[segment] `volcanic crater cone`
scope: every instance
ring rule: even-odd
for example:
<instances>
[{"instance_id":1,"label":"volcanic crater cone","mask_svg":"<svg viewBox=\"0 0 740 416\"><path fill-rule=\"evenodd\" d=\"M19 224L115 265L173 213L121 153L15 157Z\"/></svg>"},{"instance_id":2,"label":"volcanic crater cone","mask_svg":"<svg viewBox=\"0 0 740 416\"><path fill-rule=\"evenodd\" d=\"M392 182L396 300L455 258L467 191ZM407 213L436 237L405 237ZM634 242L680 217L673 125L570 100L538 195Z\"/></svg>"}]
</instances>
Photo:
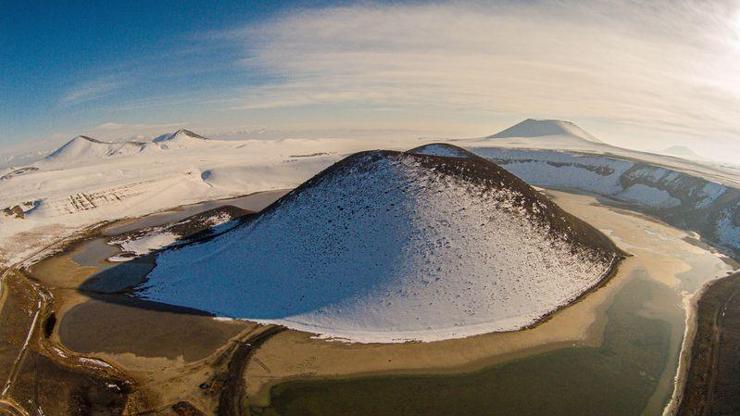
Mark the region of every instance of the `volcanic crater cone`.
<instances>
[{"instance_id":1,"label":"volcanic crater cone","mask_svg":"<svg viewBox=\"0 0 740 416\"><path fill-rule=\"evenodd\" d=\"M606 236L564 211L521 180L491 162L448 144L404 152L372 151L353 154L307 181L239 228L208 241L161 252L145 284L138 288L139 297L208 311L223 316L278 323L296 329L363 342L425 341L466 336L487 332L516 330L530 325L602 282L622 255Z\"/></svg>"}]
</instances>

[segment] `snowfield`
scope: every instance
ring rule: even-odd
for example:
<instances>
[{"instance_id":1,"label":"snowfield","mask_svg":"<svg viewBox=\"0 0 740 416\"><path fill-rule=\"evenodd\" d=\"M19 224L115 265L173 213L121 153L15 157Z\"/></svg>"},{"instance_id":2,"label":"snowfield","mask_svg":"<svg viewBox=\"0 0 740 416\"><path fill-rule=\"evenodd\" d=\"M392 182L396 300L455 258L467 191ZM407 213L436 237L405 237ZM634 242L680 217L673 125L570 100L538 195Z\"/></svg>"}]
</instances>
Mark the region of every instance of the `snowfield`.
<instances>
[{"instance_id":1,"label":"snowfield","mask_svg":"<svg viewBox=\"0 0 740 416\"><path fill-rule=\"evenodd\" d=\"M368 342L443 339L524 327L597 284L614 259L577 221L516 180L480 181L477 157L459 147L429 143L404 154L377 152L358 156L309 182L252 220L213 224L221 235L207 243L179 247L184 234L167 227L145 230L116 240L128 253L121 260L167 247L140 294L154 300L203 309L220 315L278 323L328 336ZM79 136L38 162L0 170L0 268L14 264L55 242L62 241L100 222L145 215L187 204L298 186L349 154L372 148L407 149L430 141L408 140L291 139L230 141L209 139L183 129L143 142L112 143ZM460 144L533 185L598 194L679 227L699 233L703 239L740 257L740 175L737 169L622 149L602 143L571 123L549 120L528 120L489 138L460 140ZM509 178L498 170L493 177Z\"/></svg>"},{"instance_id":2,"label":"snowfield","mask_svg":"<svg viewBox=\"0 0 740 416\"><path fill-rule=\"evenodd\" d=\"M203 138L191 132L179 131L145 143L114 144L79 136L48 156L30 166L8 169L0 180L0 268L21 260L51 243L68 237L91 225L104 221L140 216L186 204L247 194L260 191L293 188L330 165L346 154L366 149L379 143L347 139L304 139L227 141ZM380 143L391 148L408 146L407 142L388 140ZM300 158L294 155L314 155Z\"/></svg>"},{"instance_id":3,"label":"snowfield","mask_svg":"<svg viewBox=\"0 0 740 416\"><path fill-rule=\"evenodd\" d=\"M146 299L208 311L221 316L276 323L329 337L364 342L428 341L469 336L485 332L518 330L568 303L602 280L619 255L604 236L567 214L524 183L489 162L474 156L447 158L406 153L368 152L349 157L289 194L251 222L205 243L160 252L146 283L136 293ZM427 148L427 154L462 154L462 148Z\"/></svg>"}]
</instances>

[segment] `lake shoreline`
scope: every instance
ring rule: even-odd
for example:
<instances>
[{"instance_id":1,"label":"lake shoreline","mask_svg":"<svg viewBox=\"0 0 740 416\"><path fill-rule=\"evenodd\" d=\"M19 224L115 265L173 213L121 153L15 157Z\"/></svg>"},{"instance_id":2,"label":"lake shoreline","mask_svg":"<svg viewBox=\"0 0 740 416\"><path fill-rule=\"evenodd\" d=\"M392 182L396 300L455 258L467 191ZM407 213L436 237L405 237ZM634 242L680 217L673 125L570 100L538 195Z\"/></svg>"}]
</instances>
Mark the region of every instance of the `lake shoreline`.
<instances>
[{"instance_id":1,"label":"lake shoreline","mask_svg":"<svg viewBox=\"0 0 740 416\"><path fill-rule=\"evenodd\" d=\"M732 354L733 339L740 333L740 291L740 273L737 272L726 277L710 282L698 296L696 303L697 310L695 322L696 328L694 337L687 352L687 366L683 390L675 409L675 414L682 416L712 414L716 411L728 414L740 410L737 404L740 400L740 395L737 388L740 384L740 380L732 377L735 369L732 365L737 361L739 353Z\"/></svg>"}]
</instances>

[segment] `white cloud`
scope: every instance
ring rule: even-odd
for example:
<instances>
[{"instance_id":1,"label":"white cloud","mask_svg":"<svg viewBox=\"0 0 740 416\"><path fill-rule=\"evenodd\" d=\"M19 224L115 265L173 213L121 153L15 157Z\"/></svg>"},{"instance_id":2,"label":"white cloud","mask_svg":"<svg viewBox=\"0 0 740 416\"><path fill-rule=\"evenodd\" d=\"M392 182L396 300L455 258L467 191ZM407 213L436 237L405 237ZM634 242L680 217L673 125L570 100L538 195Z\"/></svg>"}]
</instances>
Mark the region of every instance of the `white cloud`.
<instances>
[{"instance_id":1,"label":"white cloud","mask_svg":"<svg viewBox=\"0 0 740 416\"><path fill-rule=\"evenodd\" d=\"M642 2L626 1L501 3L496 6L456 2L431 5L365 5L333 8L282 15L266 23L227 34L233 39L244 40L246 56L242 63L250 70L268 74L276 80L248 90L238 108L251 110L305 107L357 106L364 108L400 108L419 118L421 124L431 114L449 114L450 119L463 112L498 115L544 116L580 120L597 120L622 126L616 130L646 136L673 135L677 137L709 138L724 146L740 141L740 31L735 14L737 2L688 2L660 1Z\"/></svg>"},{"instance_id":2,"label":"white cloud","mask_svg":"<svg viewBox=\"0 0 740 416\"><path fill-rule=\"evenodd\" d=\"M92 100L102 97L121 87L124 83L118 80L108 79L99 79L78 84L69 90L60 98L59 103L63 105L73 105Z\"/></svg>"}]
</instances>

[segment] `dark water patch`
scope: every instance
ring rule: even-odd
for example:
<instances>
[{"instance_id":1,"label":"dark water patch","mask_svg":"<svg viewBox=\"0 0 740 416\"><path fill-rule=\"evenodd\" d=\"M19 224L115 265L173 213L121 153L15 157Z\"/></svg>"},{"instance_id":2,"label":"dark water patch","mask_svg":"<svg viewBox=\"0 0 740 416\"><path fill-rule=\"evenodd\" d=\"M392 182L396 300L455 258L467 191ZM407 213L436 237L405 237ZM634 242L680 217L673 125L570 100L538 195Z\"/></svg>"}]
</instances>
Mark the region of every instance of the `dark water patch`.
<instances>
[{"instance_id":1,"label":"dark water patch","mask_svg":"<svg viewBox=\"0 0 740 416\"><path fill-rule=\"evenodd\" d=\"M100 268L106 268L113 267L115 264L106 261L106 259L119 253L120 251L117 247L107 244L107 240L103 238L96 238L82 243L71 252L71 257L74 262L82 266L92 266Z\"/></svg>"},{"instance_id":2,"label":"dark water patch","mask_svg":"<svg viewBox=\"0 0 740 416\"><path fill-rule=\"evenodd\" d=\"M156 308L154 302L147 305L140 300L132 299L127 302L120 295L116 301L111 295L107 300L94 299L71 308L64 316L59 329L59 336L62 344L79 353L129 353L144 357L164 357L172 359L182 356L185 361L193 361L206 357L250 324L237 321L217 321L208 316L190 313L160 304L161 308Z\"/></svg>"}]
</instances>

